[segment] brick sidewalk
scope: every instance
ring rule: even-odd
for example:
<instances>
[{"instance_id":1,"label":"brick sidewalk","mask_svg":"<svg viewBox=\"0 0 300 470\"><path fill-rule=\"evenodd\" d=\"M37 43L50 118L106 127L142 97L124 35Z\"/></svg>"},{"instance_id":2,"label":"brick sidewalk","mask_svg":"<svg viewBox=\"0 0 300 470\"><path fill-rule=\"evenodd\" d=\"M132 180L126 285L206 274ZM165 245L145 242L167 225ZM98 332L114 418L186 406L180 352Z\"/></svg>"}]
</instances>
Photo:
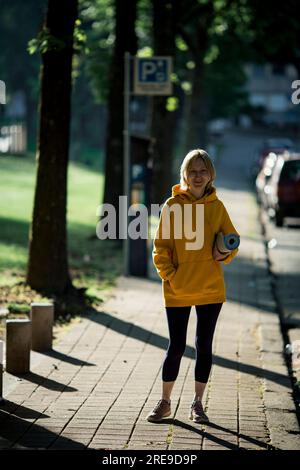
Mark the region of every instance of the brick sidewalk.
<instances>
[{"instance_id":1,"label":"brick sidewalk","mask_svg":"<svg viewBox=\"0 0 300 470\"><path fill-rule=\"evenodd\" d=\"M121 277L112 297L103 305L102 310L83 320L64 336L51 355L44 355L29 375L23 378L6 397L7 402L0 412L1 448L39 448L62 449L92 448L121 449L192 449L300 449L299 431L287 370L282 356L283 346L278 319L270 290L264 248L258 224L255 202L253 196L241 192L236 199L240 203L231 210L233 218L242 222L239 226L243 240L239 255L232 264L225 268L228 300L224 305L218 322L214 343L214 364L205 396L206 408L211 421L208 426L197 425L188 420L187 413L193 394L193 383L195 314L191 315L188 333L188 344L172 398L172 417L161 424L147 423L145 416L160 397L161 379L161 366L167 345L167 327L162 303L160 282ZM247 208L248 217L243 219L239 213L240 207ZM223 197L228 202L232 193L223 190Z\"/></svg>"},{"instance_id":2,"label":"brick sidewalk","mask_svg":"<svg viewBox=\"0 0 300 470\"><path fill-rule=\"evenodd\" d=\"M33 355L32 372L18 382L6 373L4 379L6 404L0 411L0 448L105 449L205 450L222 449L300 449L299 428L292 396L291 385L283 354L284 346L281 335L278 315L272 295L263 240L255 200L248 187L239 178L232 182L232 168L224 165L217 191L224 202L242 238L239 255L229 266L224 267L227 289L227 301L223 306L217 326L214 342L214 362L204 401L211 421L207 426L194 424L187 417L193 393L195 312L193 308L188 331L188 343L172 397L172 417L160 424L148 423L144 418L160 397L161 383L161 368L168 342L167 327L159 282L134 278L120 278L111 298L102 306L102 310L81 321L66 334L50 355ZM229 165L237 164L231 159L227 159ZM242 140L240 148L248 146Z\"/></svg>"}]
</instances>

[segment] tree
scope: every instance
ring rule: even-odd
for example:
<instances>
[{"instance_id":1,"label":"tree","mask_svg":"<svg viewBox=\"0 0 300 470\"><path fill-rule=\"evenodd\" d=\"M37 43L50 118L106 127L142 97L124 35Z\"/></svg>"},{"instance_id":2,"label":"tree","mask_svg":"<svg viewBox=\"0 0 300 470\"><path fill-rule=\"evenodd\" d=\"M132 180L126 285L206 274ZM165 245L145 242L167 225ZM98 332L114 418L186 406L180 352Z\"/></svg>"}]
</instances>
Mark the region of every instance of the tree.
<instances>
[{"instance_id":1,"label":"tree","mask_svg":"<svg viewBox=\"0 0 300 470\"><path fill-rule=\"evenodd\" d=\"M275 9L273 0L265 0L263 3L258 0L248 0L248 7L251 12L251 21L249 27L252 33L252 39L251 43L259 57L280 65L293 64L296 68L300 75L300 34L299 11L299 2L296 0L286 0L279 5L281 6Z\"/></svg>"},{"instance_id":2,"label":"tree","mask_svg":"<svg viewBox=\"0 0 300 470\"><path fill-rule=\"evenodd\" d=\"M211 63L205 63L205 88L208 96L209 106L208 112L209 114L209 119L224 117L236 118L248 103L248 94L245 89L245 86L247 78L243 67L247 56L243 52L240 41L232 35L230 30L229 30L219 38L214 38L214 43L217 47L218 55Z\"/></svg>"},{"instance_id":3,"label":"tree","mask_svg":"<svg viewBox=\"0 0 300 470\"><path fill-rule=\"evenodd\" d=\"M62 2L58 0L49 0L45 23L37 41L42 54L39 132L37 146L37 178L35 191L33 217L30 234L29 258L27 276L27 282L32 288L58 294L64 293L71 285L68 267L67 250L66 217L67 183L67 175L69 139L71 81L74 27L77 16L77 0L69 0Z\"/></svg>"},{"instance_id":4,"label":"tree","mask_svg":"<svg viewBox=\"0 0 300 470\"><path fill-rule=\"evenodd\" d=\"M108 118L106 142L105 183L103 202L112 204L116 209L118 215L118 211L119 195L124 194L123 181L123 140L124 118L124 100L123 96L124 82L124 55L126 51L135 56L137 49L137 39L135 31L137 0L115 0L115 38L113 54L109 75L108 112Z\"/></svg>"},{"instance_id":5,"label":"tree","mask_svg":"<svg viewBox=\"0 0 300 470\"><path fill-rule=\"evenodd\" d=\"M205 148L207 139L206 132L206 125L208 117L208 106L207 95L204 88L205 56L209 47L209 43L210 35L215 13L214 2L202 2L195 0L191 0L184 15L181 14L182 22L178 29L180 35L187 45L192 56L194 67L192 71L192 88L190 112L188 122L187 142L190 148L199 147Z\"/></svg>"},{"instance_id":6,"label":"tree","mask_svg":"<svg viewBox=\"0 0 300 470\"><path fill-rule=\"evenodd\" d=\"M175 124L175 113L168 110L167 103L168 98L164 96L153 97L152 128L152 136L154 140L153 162L152 193L151 199L152 203L160 203L168 197L170 193L170 187L172 180L172 169L173 143ZM175 34L178 18L178 8L180 1L176 0L152 0L153 12L153 43L154 55L163 56L170 56L175 60L176 47L175 42Z\"/></svg>"},{"instance_id":7,"label":"tree","mask_svg":"<svg viewBox=\"0 0 300 470\"><path fill-rule=\"evenodd\" d=\"M25 2L21 0L1 0L0 31L1 31L0 40L0 78L6 82L6 88L8 97L19 91L24 93L25 100L26 114L24 118L30 143L36 137L36 111L38 100L38 73L40 61L38 56L30 57L26 49L29 39L36 35L42 24L46 2L46 0L29 0Z\"/></svg>"}]
</instances>

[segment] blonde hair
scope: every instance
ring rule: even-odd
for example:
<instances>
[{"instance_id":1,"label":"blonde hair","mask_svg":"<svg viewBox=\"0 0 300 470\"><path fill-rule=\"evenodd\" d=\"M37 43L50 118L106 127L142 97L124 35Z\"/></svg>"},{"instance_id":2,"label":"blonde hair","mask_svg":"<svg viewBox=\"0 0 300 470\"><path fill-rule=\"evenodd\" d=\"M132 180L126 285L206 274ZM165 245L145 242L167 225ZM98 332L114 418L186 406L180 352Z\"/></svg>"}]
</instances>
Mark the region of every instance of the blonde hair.
<instances>
[{"instance_id":1,"label":"blonde hair","mask_svg":"<svg viewBox=\"0 0 300 470\"><path fill-rule=\"evenodd\" d=\"M181 165L180 172L180 185L181 189L186 190L188 189L187 176L188 172L190 169L194 161L201 159L203 162L210 175L210 180L207 184L205 189L205 193L210 193L213 183L213 182L216 177L216 171L212 161L210 157L206 151L202 149L194 149L189 152L185 157Z\"/></svg>"}]
</instances>

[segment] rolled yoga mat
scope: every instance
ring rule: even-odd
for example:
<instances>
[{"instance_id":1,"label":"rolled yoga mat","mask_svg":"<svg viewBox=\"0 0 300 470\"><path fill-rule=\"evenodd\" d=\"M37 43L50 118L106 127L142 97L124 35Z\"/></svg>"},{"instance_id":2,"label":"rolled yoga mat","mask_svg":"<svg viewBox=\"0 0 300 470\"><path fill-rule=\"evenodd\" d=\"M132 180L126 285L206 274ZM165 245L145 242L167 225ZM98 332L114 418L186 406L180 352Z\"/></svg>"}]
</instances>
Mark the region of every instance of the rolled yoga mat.
<instances>
[{"instance_id":1,"label":"rolled yoga mat","mask_svg":"<svg viewBox=\"0 0 300 470\"><path fill-rule=\"evenodd\" d=\"M221 232L220 231L217 235L216 240L216 245L219 252L224 253L228 253L238 247L240 243L240 238L237 234L233 233L225 235Z\"/></svg>"}]
</instances>

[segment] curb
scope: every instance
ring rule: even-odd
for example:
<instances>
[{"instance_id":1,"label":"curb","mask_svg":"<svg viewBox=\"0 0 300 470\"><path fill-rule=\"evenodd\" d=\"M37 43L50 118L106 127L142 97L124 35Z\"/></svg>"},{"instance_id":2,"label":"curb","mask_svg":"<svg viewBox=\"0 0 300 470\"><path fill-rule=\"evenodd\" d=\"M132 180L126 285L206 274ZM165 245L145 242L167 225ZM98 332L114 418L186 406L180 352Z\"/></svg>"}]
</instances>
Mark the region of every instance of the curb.
<instances>
[{"instance_id":1,"label":"curb","mask_svg":"<svg viewBox=\"0 0 300 470\"><path fill-rule=\"evenodd\" d=\"M280 362L284 362L288 372L287 380L289 381L292 392L290 397L284 396L280 386L274 386L269 389L270 385L267 380L267 387L266 392L270 391L278 395L274 401L274 396L266 394L269 411L267 409L267 415L270 428L274 430L272 438L272 442L279 446L284 445L286 450L294 450L300 448L299 441L299 431L295 431L300 425L300 416L299 403L300 397L299 388L295 385L297 380L293 372L294 370L292 360L292 356L286 354L286 345L291 343L288 326L284 324L284 318L283 309L277 286L277 279L272 270L272 263L270 257L268 243L266 226L263 217L261 208L259 208L259 221L261 225L261 231L264 242L264 252L265 252L271 297L274 305L274 310L278 315L276 325L269 325L265 332L267 339L267 353L263 351L264 361L268 362L268 353L275 354L278 356L277 366ZM277 406L282 405L282 399L284 399L285 408L284 413L286 415L282 418ZM275 339L278 328L281 334L281 338ZM270 367L274 367L274 362L270 361ZM290 447L290 444L295 442L296 446ZM285 427L287 422L288 428ZM282 347L278 347L280 343Z\"/></svg>"}]
</instances>

